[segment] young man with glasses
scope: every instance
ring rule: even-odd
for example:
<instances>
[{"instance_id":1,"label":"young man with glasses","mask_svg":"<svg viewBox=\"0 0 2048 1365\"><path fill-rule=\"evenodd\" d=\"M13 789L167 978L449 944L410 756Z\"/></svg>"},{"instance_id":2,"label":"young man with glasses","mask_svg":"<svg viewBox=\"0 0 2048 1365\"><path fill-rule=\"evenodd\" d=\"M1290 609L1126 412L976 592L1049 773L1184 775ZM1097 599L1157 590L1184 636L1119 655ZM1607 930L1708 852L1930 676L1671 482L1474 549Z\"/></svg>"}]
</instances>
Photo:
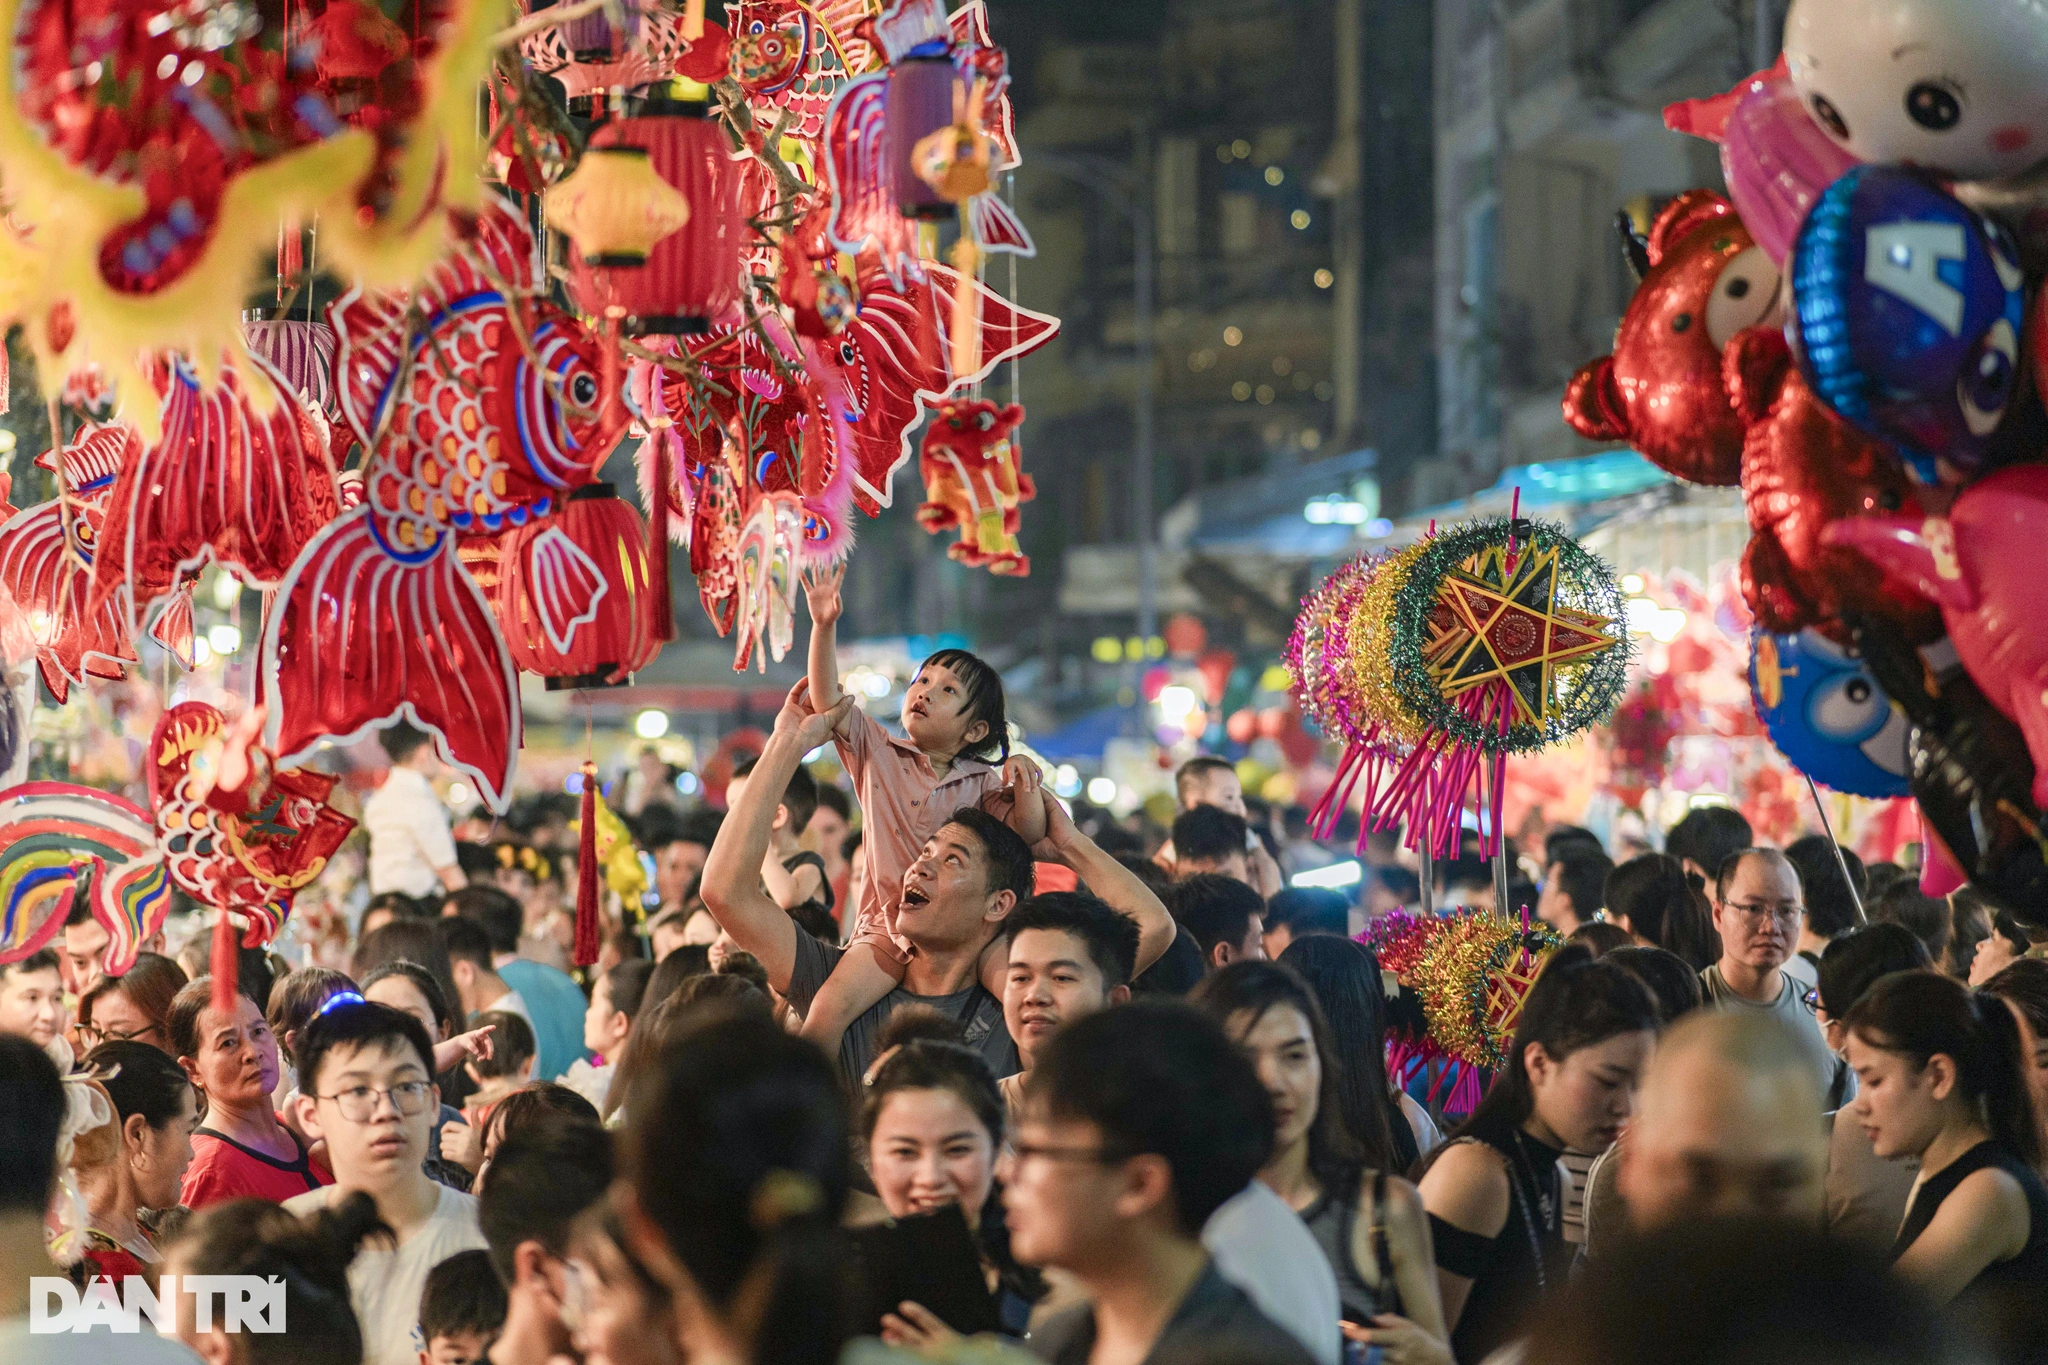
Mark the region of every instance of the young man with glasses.
<instances>
[{"instance_id":1,"label":"young man with glasses","mask_svg":"<svg viewBox=\"0 0 2048 1365\"><path fill-rule=\"evenodd\" d=\"M1078 1282L1089 1302L1055 1313L1033 1333L1029 1346L1053 1365L1128 1365L1182 1359L1196 1351L1276 1365L1313 1365L1309 1352L1217 1271L1199 1239L1211 1213L1248 1184L1268 1159L1275 1138L1272 1103L1248 1059L1209 1018L1179 1003L1147 1001L1107 1010L1066 1024L1051 1036L1032 1071L1003 1196L1013 1253L1022 1263L1061 1270Z\"/></svg>"},{"instance_id":2,"label":"young man with glasses","mask_svg":"<svg viewBox=\"0 0 2048 1365\"><path fill-rule=\"evenodd\" d=\"M1807 986L1782 969L1797 947L1804 915L1800 877L1791 862L1777 849L1751 848L1732 854L1724 861L1717 876L1713 920L1723 945L1720 958L1700 974L1708 1008L1774 1014L1792 1028L1808 1056L1821 1094L1827 1092L1836 1072L1836 1060L1828 1047L1812 1008L1806 1001Z\"/></svg>"},{"instance_id":3,"label":"young man with glasses","mask_svg":"<svg viewBox=\"0 0 2048 1365\"><path fill-rule=\"evenodd\" d=\"M284 1207L295 1214L310 1214L350 1191L368 1192L393 1236L390 1242L367 1242L348 1269L352 1302L363 1331L366 1365L417 1365L416 1325L425 1277L436 1264L459 1251L486 1247L474 1197L433 1181L422 1170L439 1104L432 1068L432 1045L417 1018L346 993L332 999L306 1028L299 1043L300 1093L293 1101L302 1130L313 1140L324 1139L336 1184L286 1200Z\"/></svg>"}]
</instances>

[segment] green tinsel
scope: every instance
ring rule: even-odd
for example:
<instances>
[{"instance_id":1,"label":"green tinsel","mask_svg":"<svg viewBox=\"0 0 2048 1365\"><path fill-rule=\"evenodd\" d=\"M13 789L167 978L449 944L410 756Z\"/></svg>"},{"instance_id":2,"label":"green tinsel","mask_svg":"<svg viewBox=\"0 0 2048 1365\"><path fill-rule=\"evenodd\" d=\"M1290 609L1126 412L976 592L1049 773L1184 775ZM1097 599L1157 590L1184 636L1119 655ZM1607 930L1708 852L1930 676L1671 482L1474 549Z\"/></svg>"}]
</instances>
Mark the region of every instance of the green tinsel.
<instances>
[{"instance_id":1,"label":"green tinsel","mask_svg":"<svg viewBox=\"0 0 2048 1365\"><path fill-rule=\"evenodd\" d=\"M1421 719L1459 743L1488 753L1530 753L1573 738L1606 719L1617 705L1624 686L1631 650L1623 619L1623 597L1611 568L1557 524L1523 519L1518 542L1524 551L1559 549L1557 605L1607 618L1615 646L1587 659L1558 665L1554 673L1554 713L1543 726L1516 722L1503 734L1468 717L1443 695L1422 657L1429 615L1447 575L1488 549L1506 546L1511 530L1509 518L1488 518L1452 527L1423 543L1395 600L1388 631L1392 682L1399 696Z\"/></svg>"}]
</instances>

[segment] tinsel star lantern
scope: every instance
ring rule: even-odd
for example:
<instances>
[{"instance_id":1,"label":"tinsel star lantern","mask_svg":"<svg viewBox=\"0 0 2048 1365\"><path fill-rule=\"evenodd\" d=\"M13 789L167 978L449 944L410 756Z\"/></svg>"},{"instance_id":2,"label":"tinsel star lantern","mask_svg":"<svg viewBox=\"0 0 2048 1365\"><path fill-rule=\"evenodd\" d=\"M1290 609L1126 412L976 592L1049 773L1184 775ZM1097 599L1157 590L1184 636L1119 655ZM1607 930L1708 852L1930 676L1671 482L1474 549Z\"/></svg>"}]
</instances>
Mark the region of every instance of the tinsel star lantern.
<instances>
[{"instance_id":1,"label":"tinsel star lantern","mask_svg":"<svg viewBox=\"0 0 2048 1365\"><path fill-rule=\"evenodd\" d=\"M1450 1112L1470 1112L1480 1096L1479 1070L1498 1072L1508 1064L1508 1054L1526 999L1550 954L1562 945L1562 939L1546 925L1482 910L1449 917L1429 939L1411 974L1423 1000L1431 1040L1446 1054L1466 1064L1443 1107Z\"/></svg>"},{"instance_id":2,"label":"tinsel star lantern","mask_svg":"<svg viewBox=\"0 0 2048 1365\"><path fill-rule=\"evenodd\" d=\"M574 171L545 195L548 221L569 236L585 265L597 267L644 267L655 244L690 221L689 202L654 170L647 148L620 143L588 149Z\"/></svg>"},{"instance_id":3,"label":"tinsel star lantern","mask_svg":"<svg viewBox=\"0 0 2048 1365\"><path fill-rule=\"evenodd\" d=\"M655 574L666 575L665 552L658 563L650 563L647 532L640 516L608 483L595 483L575 491L557 515L530 523L507 538L498 566L497 608L509 652L517 666L542 677L548 690L612 687L628 684L634 672L651 662L671 633L660 618L668 594L655 592Z\"/></svg>"}]
</instances>

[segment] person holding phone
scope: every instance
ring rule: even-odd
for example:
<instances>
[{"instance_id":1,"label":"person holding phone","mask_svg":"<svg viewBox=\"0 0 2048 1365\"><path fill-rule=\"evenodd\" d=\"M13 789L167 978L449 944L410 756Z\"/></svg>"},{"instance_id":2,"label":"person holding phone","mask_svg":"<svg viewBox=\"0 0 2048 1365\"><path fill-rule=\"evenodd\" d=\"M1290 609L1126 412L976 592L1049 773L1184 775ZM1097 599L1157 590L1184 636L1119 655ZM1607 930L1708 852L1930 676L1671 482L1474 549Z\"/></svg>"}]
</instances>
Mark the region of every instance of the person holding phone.
<instances>
[{"instance_id":1,"label":"person holding phone","mask_svg":"<svg viewBox=\"0 0 2048 1365\"><path fill-rule=\"evenodd\" d=\"M981 1254L982 1268L1004 1334L1022 1338L1034 1303L1045 1295L1043 1279L1011 1258L995 1166L1003 1144L1006 1107L990 1068L978 1053L957 1044L919 1038L884 1058L867 1090L861 1118L875 1190L892 1218L903 1219L956 1204L964 1215ZM954 1335L955 1328L913 1298L882 1318L882 1337L891 1345L914 1348L938 1345Z\"/></svg>"}]
</instances>

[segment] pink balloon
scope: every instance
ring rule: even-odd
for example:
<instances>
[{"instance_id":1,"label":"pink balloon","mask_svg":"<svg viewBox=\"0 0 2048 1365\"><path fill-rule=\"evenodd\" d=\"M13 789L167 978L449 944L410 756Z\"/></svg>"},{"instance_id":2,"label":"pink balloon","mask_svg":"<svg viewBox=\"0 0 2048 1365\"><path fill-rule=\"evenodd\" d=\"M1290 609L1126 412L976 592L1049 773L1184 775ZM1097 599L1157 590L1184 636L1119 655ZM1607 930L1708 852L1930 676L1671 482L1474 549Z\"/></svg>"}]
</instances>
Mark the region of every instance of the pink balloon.
<instances>
[{"instance_id":1,"label":"pink balloon","mask_svg":"<svg viewBox=\"0 0 2048 1365\"><path fill-rule=\"evenodd\" d=\"M1722 164L1732 200L1758 246L1775 262L1782 263L1809 208L1827 186L1858 162L1816 126L1787 77L1778 76L1755 82L1730 113L1722 133Z\"/></svg>"}]
</instances>

